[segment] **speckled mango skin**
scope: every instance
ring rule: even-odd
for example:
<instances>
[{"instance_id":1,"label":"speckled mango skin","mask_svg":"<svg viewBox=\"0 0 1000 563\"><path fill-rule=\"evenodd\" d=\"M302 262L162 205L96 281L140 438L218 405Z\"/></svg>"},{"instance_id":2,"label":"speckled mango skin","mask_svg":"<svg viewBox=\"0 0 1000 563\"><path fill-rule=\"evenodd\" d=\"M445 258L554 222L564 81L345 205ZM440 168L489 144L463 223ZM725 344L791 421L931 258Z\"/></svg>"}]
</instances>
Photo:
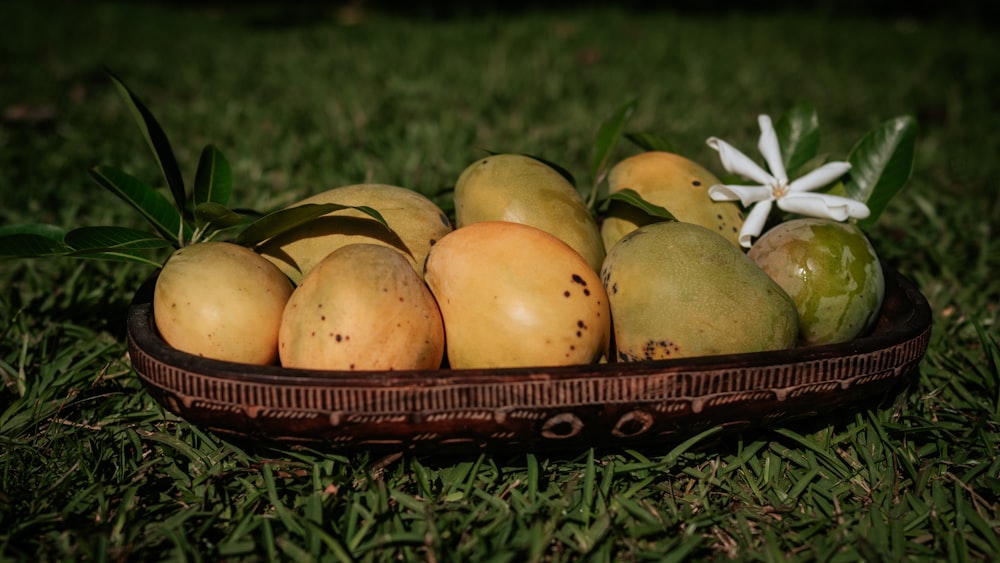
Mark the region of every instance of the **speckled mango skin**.
<instances>
[{"instance_id":1,"label":"speckled mango skin","mask_svg":"<svg viewBox=\"0 0 1000 563\"><path fill-rule=\"evenodd\" d=\"M359 243L372 243L394 248L403 253L416 271L420 272L429 249L439 239L453 229L449 219L433 201L419 193L403 187L383 184L356 184L334 188L302 200L293 205L334 203L349 206L367 206L379 212L393 231L388 230L374 218L358 210L348 209L337 211L281 234L259 245L256 251L276 265L296 284L317 264L333 251L348 244Z\"/></svg>"},{"instance_id":2,"label":"speckled mango skin","mask_svg":"<svg viewBox=\"0 0 1000 563\"><path fill-rule=\"evenodd\" d=\"M599 270L605 255L605 250L596 220L573 185L555 169L532 157L515 154L497 154L480 159L467 167L456 182L454 195L456 228L484 221L507 221L527 224L553 234L581 254L595 272Z\"/></svg>"},{"instance_id":3,"label":"speckled mango skin","mask_svg":"<svg viewBox=\"0 0 1000 563\"><path fill-rule=\"evenodd\" d=\"M625 362L666 359L786 349L795 346L798 330L796 309L790 297L737 247L713 230L695 224L676 222L660 222L641 227L624 236L609 252L602 269L602 281L608 293L614 322L615 360Z\"/></svg>"},{"instance_id":4,"label":"speckled mango skin","mask_svg":"<svg viewBox=\"0 0 1000 563\"><path fill-rule=\"evenodd\" d=\"M174 348L203 357L250 364L271 365L277 361L278 330L284 306L293 290L292 284L275 266L246 247L226 242L207 242L187 246L174 252L165 263L158 276L154 290L153 305L155 325L162 338Z\"/></svg>"},{"instance_id":5,"label":"speckled mango skin","mask_svg":"<svg viewBox=\"0 0 1000 563\"><path fill-rule=\"evenodd\" d=\"M627 158L617 163L608 174L609 194L628 188L635 191L646 201L665 208L679 221L697 224L712 229L735 245L739 246L738 235L744 220L741 208L734 202L718 202L711 200L707 192L710 186L720 183L717 177L696 162L677 154L661 151L647 151ZM650 224L654 219L633 206L619 202L612 202L601 226L601 233L605 248L609 250L621 237L642 225Z\"/></svg>"},{"instance_id":6,"label":"speckled mango skin","mask_svg":"<svg viewBox=\"0 0 1000 563\"><path fill-rule=\"evenodd\" d=\"M535 366L580 365L598 362L607 351L611 332L608 298L597 274L577 252L553 235L531 226L510 222L487 221L460 227L444 237L432 248L427 260L424 276L440 307L446 331L448 362L451 368L501 368Z\"/></svg>"},{"instance_id":7,"label":"speckled mango skin","mask_svg":"<svg viewBox=\"0 0 1000 563\"><path fill-rule=\"evenodd\" d=\"M840 223L823 219L804 218L783 222L763 234L748 251L748 255L791 296L796 305L800 321L800 340L803 345L833 344L852 340L871 328L880 312L885 292L884 273L875 250L860 228L850 223Z\"/></svg>"},{"instance_id":8,"label":"speckled mango skin","mask_svg":"<svg viewBox=\"0 0 1000 563\"><path fill-rule=\"evenodd\" d=\"M282 367L331 370L399 370L440 368L444 355L444 328L436 302L421 278L400 252L382 245L359 243L341 247L328 255L305 276L288 301L281 322L278 342Z\"/></svg>"}]
</instances>

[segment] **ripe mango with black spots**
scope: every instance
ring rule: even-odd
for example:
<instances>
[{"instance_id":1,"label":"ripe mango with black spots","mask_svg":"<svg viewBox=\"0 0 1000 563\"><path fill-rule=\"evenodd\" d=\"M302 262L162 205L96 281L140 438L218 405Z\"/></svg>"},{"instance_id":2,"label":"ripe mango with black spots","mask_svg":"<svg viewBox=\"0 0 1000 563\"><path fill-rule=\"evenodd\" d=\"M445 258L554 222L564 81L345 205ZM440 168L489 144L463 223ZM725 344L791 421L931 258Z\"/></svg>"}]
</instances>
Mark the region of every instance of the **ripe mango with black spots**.
<instances>
[{"instance_id":1,"label":"ripe mango with black spots","mask_svg":"<svg viewBox=\"0 0 1000 563\"><path fill-rule=\"evenodd\" d=\"M598 362L606 353L609 344L611 318L607 296L597 274L581 256L567 244L541 229L515 222L484 221L457 228L439 241L430 251L423 276L439 304L445 326L448 362L451 368L499 368L588 364Z\"/></svg>"},{"instance_id":2,"label":"ripe mango with black spots","mask_svg":"<svg viewBox=\"0 0 1000 563\"><path fill-rule=\"evenodd\" d=\"M279 347L282 367L332 370L399 370L440 368L444 353L444 328L438 307L425 283L400 252L382 245L359 243L344 246L329 254L305 276L288 301L280 324Z\"/></svg>"},{"instance_id":3,"label":"ripe mango with black spots","mask_svg":"<svg viewBox=\"0 0 1000 563\"><path fill-rule=\"evenodd\" d=\"M639 361L787 349L796 345L798 326L795 304L786 292L736 246L713 230L699 225L674 221L649 224L628 233L610 250L602 268L602 281L608 294L614 323L615 358L619 361Z\"/></svg>"}]
</instances>

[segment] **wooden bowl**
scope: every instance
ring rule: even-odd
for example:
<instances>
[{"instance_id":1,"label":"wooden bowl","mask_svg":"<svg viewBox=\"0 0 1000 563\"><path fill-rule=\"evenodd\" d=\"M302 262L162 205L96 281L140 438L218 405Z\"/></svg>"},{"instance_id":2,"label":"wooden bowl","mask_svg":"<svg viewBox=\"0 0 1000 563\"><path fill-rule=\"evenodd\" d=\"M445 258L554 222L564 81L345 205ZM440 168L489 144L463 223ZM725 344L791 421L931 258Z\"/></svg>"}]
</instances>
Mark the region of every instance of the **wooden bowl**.
<instances>
[{"instance_id":1,"label":"wooden bowl","mask_svg":"<svg viewBox=\"0 0 1000 563\"><path fill-rule=\"evenodd\" d=\"M318 371L240 364L203 358L175 350L158 336L151 306L155 275L140 288L129 310L127 326L129 352L136 371L150 394L170 411L199 426L222 435L338 449L351 448L439 451L451 449L583 449L608 445L631 446L647 442L674 442L716 425L735 430L850 409L899 390L925 354L930 334L932 312L916 286L886 266L886 298L877 324L868 335L842 344L794 348L790 350L646 362L539 368L373 372Z\"/></svg>"}]
</instances>

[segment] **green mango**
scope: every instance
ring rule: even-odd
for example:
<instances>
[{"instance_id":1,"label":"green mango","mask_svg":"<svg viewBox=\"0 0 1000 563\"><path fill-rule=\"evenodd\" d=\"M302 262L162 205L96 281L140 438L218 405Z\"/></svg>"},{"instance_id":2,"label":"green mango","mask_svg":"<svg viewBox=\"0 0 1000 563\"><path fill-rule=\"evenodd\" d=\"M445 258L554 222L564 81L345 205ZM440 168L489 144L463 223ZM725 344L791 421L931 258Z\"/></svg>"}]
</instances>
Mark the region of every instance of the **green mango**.
<instances>
[{"instance_id":1,"label":"green mango","mask_svg":"<svg viewBox=\"0 0 1000 563\"><path fill-rule=\"evenodd\" d=\"M517 154L497 154L475 161L463 171L456 183L454 195L456 228L484 221L505 221L526 224L550 233L581 254L595 272L599 270L605 255L605 250L596 220L570 181L552 167L535 158Z\"/></svg>"},{"instance_id":2,"label":"green mango","mask_svg":"<svg viewBox=\"0 0 1000 563\"><path fill-rule=\"evenodd\" d=\"M735 245L715 231L695 224L679 222L660 222L640 227L626 235L610 250L602 268L601 278L609 298L614 330L615 358L619 361L638 361L786 349L795 346L798 331L797 312L791 297Z\"/></svg>"},{"instance_id":3,"label":"green mango","mask_svg":"<svg viewBox=\"0 0 1000 563\"><path fill-rule=\"evenodd\" d=\"M611 169L608 176L609 194L629 188L639 194L644 200L667 209L678 221L698 224L716 231L735 245L739 246L738 236L744 220L741 208L733 201L712 201L707 192L711 186L720 183L718 178L696 162L677 154L661 151L647 151L622 160ZM612 201L601 226L601 233L605 248L609 250L624 235L641 226L657 221L642 211L626 203Z\"/></svg>"},{"instance_id":4,"label":"green mango","mask_svg":"<svg viewBox=\"0 0 1000 563\"><path fill-rule=\"evenodd\" d=\"M825 219L803 218L784 222L765 232L748 251L748 256L753 260L792 297L798 310L801 342L806 345L832 344L852 340L871 328L878 317L885 294L884 272L875 250L861 229L852 223L841 223Z\"/></svg>"}]
</instances>

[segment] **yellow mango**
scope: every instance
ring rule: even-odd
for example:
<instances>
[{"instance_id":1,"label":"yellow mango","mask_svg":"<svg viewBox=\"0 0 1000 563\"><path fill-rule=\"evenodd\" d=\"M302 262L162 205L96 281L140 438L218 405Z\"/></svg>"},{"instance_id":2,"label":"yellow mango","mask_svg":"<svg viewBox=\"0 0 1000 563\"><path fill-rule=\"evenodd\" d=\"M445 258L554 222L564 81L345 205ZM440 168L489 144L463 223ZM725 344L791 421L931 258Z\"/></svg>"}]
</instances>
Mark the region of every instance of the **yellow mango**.
<instances>
[{"instance_id":1,"label":"yellow mango","mask_svg":"<svg viewBox=\"0 0 1000 563\"><path fill-rule=\"evenodd\" d=\"M721 202L712 201L707 192L708 188L721 182L716 176L696 162L677 154L661 151L647 151L627 158L617 163L608 173L609 194L628 188L635 191L646 201L665 208L679 221L696 224L712 229L735 245L739 245L738 237L744 218L741 209L737 203L729 201ZM613 245L626 234L655 220L642 211L628 204L613 201L601 226L601 235L606 249L610 250Z\"/></svg>"},{"instance_id":2,"label":"yellow mango","mask_svg":"<svg viewBox=\"0 0 1000 563\"><path fill-rule=\"evenodd\" d=\"M526 224L550 233L579 252L595 271L599 270L605 254L605 250L596 220L573 185L555 169L532 157L516 154L497 154L480 159L467 167L456 182L454 195L456 228L484 221L506 221Z\"/></svg>"},{"instance_id":3,"label":"yellow mango","mask_svg":"<svg viewBox=\"0 0 1000 563\"><path fill-rule=\"evenodd\" d=\"M307 198L293 205L333 203L348 206L367 206L379 212L392 230L387 229L371 216L354 209L339 210L274 237L258 246L257 251L276 265L296 284L317 264L331 252L347 244L360 243L373 243L394 248L403 253L417 272L421 272L429 248L446 233L451 231L452 227L446 215L433 201L419 193L403 187L381 184L357 184L334 188Z\"/></svg>"},{"instance_id":4,"label":"yellow mango","mask_svg":"<svg viewBox=\"0 0 1000 563\"><path fill-rule=\"evenodd\" d=\"M157 278L154 290L153 307L155 325L162 338L173 347L188 353L210 358L252 364L273 364L277 359L278 330L284 306L293 289L289 279L271 263L245 247L226 242L207 242L190 245L175 251L164 264Z\"/></svg>"},{"instance_id":5,"label":"yellow mango","mask_svg":"<svg viewBox=\"0 0 1000 563\"><path fill-rule=\"evenodd\" d=\"M282 367L333 370L389 370L434 369L440 367L444 353L444 328L436 302L422 279L400 252L382 245L360 243L343 246L331 253L313 268L294 291L284 310L279 332L279 350Z\"/></svg>"},{"instance_id":6,"label":"yellow mango","mask_svg":"<svg viewBox=\"0 0 1000 563\"><path fill-rule=\"evenodd\" d=\"M444 321L447 343L447 357L452 368L496 368L587 364L599 361L608 349L611 319L607 295L596 273L576 251L554 236L538 228L514 222L486 221L460 227L444 237L431 249L425 267L424 278L438 302Z\"/></svg>"}]
</instances>

